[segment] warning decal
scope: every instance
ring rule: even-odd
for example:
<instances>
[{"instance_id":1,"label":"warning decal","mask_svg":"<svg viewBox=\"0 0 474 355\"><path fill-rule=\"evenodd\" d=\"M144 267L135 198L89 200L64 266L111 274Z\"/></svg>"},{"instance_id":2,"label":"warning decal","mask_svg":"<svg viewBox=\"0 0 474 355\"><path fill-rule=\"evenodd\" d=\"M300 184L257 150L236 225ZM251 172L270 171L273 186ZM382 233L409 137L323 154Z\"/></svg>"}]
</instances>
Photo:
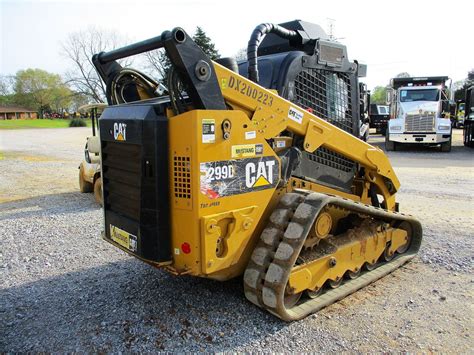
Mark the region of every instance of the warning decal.
<instances>
[{"instance_id":1,"label":"warning decal","mask_svg":"<svg viewBox=\"0 0 474 355\"><path fill-rule=\"evenodd\" d=\"M274 157L263 157L259 158L254 158L230 160L223 161L205 162L200 164L200 189L201 193L212 199L266 189L272 188L276 187L279 181L279 165L278 160Z\"/></svg>"},{"instance_id":2,"label":"warning decal","mask_svg":"<svg viewBox=\"0 0 474 355\"><path fill-rule=\"evenodd\" d=\"M202 143L215 143L215 120L213 119L203 119L202 122Z\"/></svg>"}]
</instances>

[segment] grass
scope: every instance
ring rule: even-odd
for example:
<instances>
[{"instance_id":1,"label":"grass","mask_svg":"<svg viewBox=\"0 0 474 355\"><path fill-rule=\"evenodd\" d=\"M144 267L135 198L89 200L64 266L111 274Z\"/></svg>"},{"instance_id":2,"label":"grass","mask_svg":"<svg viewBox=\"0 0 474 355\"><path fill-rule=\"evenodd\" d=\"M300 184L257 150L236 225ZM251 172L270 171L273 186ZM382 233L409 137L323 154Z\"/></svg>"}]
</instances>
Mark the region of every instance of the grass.
<instances>
[{"instance_id":1,"label":"grass","mask_svg":"<svg viewBox=\"0 0 474 355\"><path fill-rule=\"evenodd\" d=\"M0 120L0 130L11 129L20 129L43 128L69 128L70 119L13 119L11 120ZM90 127L91 125L91 120L86 118L87 126Z\"/></svg>"}]
</instances>

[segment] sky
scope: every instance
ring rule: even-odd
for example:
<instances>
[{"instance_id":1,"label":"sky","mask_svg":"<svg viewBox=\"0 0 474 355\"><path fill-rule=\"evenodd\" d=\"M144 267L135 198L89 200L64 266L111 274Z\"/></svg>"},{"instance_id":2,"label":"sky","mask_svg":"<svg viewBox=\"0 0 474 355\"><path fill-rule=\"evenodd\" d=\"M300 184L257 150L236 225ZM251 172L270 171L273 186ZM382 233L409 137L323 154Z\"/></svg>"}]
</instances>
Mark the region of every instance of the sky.
<instances>
[{"instance_id":1,"label":"sky","mask_svg":"<svg viewBox=\"0 0 474 355\"><path fill-rule=\"evenodd\" d=\"M413 76L448 75L455 81L465 79L468 71L474 68L474 49L472 41L474 2L463 0L440 1L410 0L374 1L324 1L320 0L278 1L243 1L191 0L149 1L132 0L126 1L73 0L51 1L0 0L0 75L11 75L22 69L38 68L63 75L71 66L61 51L61 45L70 33L86 29L91 26L115 32L131 41L137 41L156 36L175 27L182 27L189 33L194 33L196 26L201 26L214 43L222 56L232 56L246 46L252 30L259 24L265 22L278 23L299 19L319 24L328 32L329 22L333 22L333 35L348 47L349 59L368 64L367 77L363 80L371 90L378 85L387 85L391 77L405 71Z\"/></svg>"}]
</instances>

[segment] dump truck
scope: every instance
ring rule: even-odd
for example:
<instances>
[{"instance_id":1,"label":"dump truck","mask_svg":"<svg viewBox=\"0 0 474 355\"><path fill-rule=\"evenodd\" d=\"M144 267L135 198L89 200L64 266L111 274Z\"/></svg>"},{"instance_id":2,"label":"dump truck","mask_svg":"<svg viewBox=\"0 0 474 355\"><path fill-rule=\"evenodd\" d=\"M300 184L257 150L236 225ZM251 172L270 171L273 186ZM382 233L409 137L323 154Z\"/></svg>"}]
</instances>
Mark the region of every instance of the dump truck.
<instances>
[{"instance_id":1,"label":"dump truck","mask_svg":"<svg viewBox=\"0 0 474 355\"><path fill-rule=\"evenodd\" d=\"M370 99L370 92L367 88L367 86L365 83L359 82L359 111L360 117L359 138L364 141L368 141L370 133L370 119L369 115ZM358 77L365 76L365 73L358 73Z\"/></svg>"},{"instance_id":2,"label":"dump truck","mask_svg":"<svg viewBox=\"0 0 474 355\"><path fill-rule=\"evenodd\" d=\"M452 136L450 114L449 86L446 81L451 80L446 76L435 76L431 77L392 78L388 93L387 103L391 105L390 118L387 128L385 146L387 151L396 150L399 145L410 143L412 144L439 145L442 152L447 152L451 151Z\"/></svg>"},{"instance_id":3,"label":"dump truck","mask_svg":"<svg viewBox=\"0 0 474 355\"><path fill-rule=\"evenodd\" d=\"M242 64L229 57L212 61L182 28L175 28L156 37L121 48L96 54L92 60L107 88L109 105L100 117L101 156L104 220L103 238L114 246L155 267L163 268L175 275L189 275L223 281L242 275L245 296L252 303L287 322L300 319L344 297L389 273L414 257L421 245L422 226L414 217L400 212L395 196L401 184L384 152L359 139L360 116L358 74L365 69L355 61L349 61L346 46L330 39L319 25L301 21L293 21L282 24L261 24L252 32L248 45L248 60ZM164 47L171 64L167 82L168 96L156 97L157 83L146 79L136 70L121 67L116 60Z\"/></svg>"},{"instance_id":4,"label":"dump truck","mask_svg":"<svg viewBox=\"0 0 474 355\"><path fill-rule=\"evenodd\" d=\"M467 147L474 148L474 86L470 86L472 87L467 88L465 92L465 106L463 128L463 144Z\"/></svg>"},{"instance_id":5,"label":"dump truck","mask_svg":"<svg viewBox=\"0 0 474 355\"><path fill-rule=\"evenodd\" d=\"M386 134L387 125L390 115L390 108L388 105L370 104L369 112L370 122L370 128L375 128L377 134L378 133L384 135Z\"/></svg>"}]
</instances>

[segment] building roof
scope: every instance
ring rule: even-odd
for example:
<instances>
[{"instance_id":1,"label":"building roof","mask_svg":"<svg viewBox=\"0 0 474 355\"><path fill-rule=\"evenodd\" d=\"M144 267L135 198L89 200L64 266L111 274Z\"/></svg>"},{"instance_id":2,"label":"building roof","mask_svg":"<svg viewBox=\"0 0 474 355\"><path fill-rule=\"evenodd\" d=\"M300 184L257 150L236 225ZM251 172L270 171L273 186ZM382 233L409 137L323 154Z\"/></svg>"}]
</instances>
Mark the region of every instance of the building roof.
<instances>
[{"instance_id":1,"label":"building roof","mask_svg":"<svg viewBox=\"0 0 474 355\"><path fill-rule=\"evenodd\" d=\"M6 113L25 112L36 112L38 111L28 109L23 107L13 106L0 106L0 113Z\"/></svg>"}]
</instances>

